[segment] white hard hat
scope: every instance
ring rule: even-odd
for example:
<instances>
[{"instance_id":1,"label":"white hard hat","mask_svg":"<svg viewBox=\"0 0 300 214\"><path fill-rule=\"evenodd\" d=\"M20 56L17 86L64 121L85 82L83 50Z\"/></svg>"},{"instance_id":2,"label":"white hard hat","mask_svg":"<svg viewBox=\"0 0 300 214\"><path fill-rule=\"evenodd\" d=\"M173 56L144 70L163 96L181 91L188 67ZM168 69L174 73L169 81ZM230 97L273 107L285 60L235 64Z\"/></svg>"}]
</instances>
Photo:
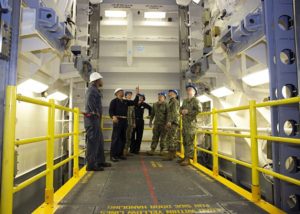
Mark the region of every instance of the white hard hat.
<instances>
[{"instance_id":1,"label":"white hard hat","mask_svg":"<svg viewBox=\"0 0 300 214\"><path fill-rule=\"evenodd\" d=\"M125 91L121 88L117 88L114 92L114 94L115 94L120 91Z\"/></svg>"},{"instance_id":2,"label":"white hard hat","mask_svg":"<svg viewBox=\"0 0 300 214\"><path fill-rule=\"evenodd\" d=\"M92 74L91 72L90 79L90 83L99 79L100 79L104 78L100 75L101 74L97 72L93 72Z\"/></svg>"}]
</instances>

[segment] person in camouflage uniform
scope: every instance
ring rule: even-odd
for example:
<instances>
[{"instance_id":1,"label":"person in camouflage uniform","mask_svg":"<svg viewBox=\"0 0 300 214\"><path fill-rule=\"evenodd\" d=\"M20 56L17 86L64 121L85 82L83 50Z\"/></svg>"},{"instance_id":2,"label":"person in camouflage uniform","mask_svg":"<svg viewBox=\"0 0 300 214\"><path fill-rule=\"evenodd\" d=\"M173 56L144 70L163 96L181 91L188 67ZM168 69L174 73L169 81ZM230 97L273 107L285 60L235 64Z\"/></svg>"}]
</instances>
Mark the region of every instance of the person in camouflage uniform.
<instances>
[{"instance_id":1,"label":"person in camouflage uniform","mask_svg":"<svg viewBox=\"0 0 300 214\"><path fill-rule=\"evenodd\" d=\"M132 134L133 130L135 127L135 112L134 107L136 106L128 106L127 117L128 124L126 132L126 142L124 150L124 156L130 156L130 153L128 151L130 147ZM131 91L127 91L126 93L125 91L125 97L127 100L131 100L132 98L132 93Z\"/></svg>"},{"instance_id":2,"label":"person in camouflage uniform","mask_svg":"<svg viewBox=\"0 0 300 214\"><path fill-rule=\"evenodd\" d=\"M167 112L167 132L166 143L168 150L168 154L163 160L167 161L171 161L175 158L176 154L176 150L178 145L177 139L177 135L179 124L179 116L180 118L179 111L180 105L178 99L177 99L179 94L177 90L169 90L169 94L168 95L170 98L168 105Z\"/></svg>"},{"instance_id":3,"label":"person in camouflage uniform","mask_svg":"<svg viewBox=\"0 0 300 214\"><path fill-rule=\"evenodd\" d=\"M158 94L158 100L157 102L153 104L153 110L151 115L150 120L149 126L152 127L152 123L154 118L156 119L154 121L153 134L151 146L151 150L146 154L150 155L154 155L155 154L155 150L158 144L159 141L160 143L160 154L162 155L163 150L166 146L165 145L166 129L167 111L166 94L167 93L162 92Z\"/></svg>"},{"instance_id":4,"label":"person in camouflage uniform","mask_svg":"<svg viewBox=\"0 0 300 214\"><path fill-rule=\"evenodd\" d=\"M185 154L184 155L184 159L177 161L179 162L181 166L187 166L189 163L189 159L194 157L194 141L197 129L197 115L201 112L201 108L198 100L195 96L197 95L197 88L192 84L188 84L186 87L187 96L188 96L183 102L181 108L180 107L180 112L182 116L182 128L183 142Z\"/></svg>"}]
</instances>

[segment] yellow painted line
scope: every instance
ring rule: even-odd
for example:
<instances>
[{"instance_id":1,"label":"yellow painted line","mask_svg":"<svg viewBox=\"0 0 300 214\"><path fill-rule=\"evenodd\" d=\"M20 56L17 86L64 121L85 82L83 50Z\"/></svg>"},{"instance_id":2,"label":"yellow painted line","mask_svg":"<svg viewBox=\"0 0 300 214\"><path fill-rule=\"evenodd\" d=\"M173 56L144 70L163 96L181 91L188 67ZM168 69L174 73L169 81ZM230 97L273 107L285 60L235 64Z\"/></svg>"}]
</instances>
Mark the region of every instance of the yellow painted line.
<instances>
[{"instance_id":1,"label":"yellow painted line","mask_svg":"<svg viewBox=\"0 0 300 214\"><path fill-rule=\"evenodd\" d=\"M276 214L281 214L285 213L285 212L271 204L263 200L262 199L256 202L255 203L252 199L252 193L244 189L239 186L228 180L223 177L219 176L214 176L213 172L205 167L201 165L198 163L194 163L191 161L190 161L193 166L221 183L229 188L238 194L250 201L269 213Z\"/></svg>"},{"instance_id":2,"label":"yellow painted line","mask_svg":"<svg viewBox=\"0 0 300 214\"><path fill-rule=\"evenodd\" d=\"M86 173L86 167L83 167L79 172L79 177L75 178L76 177L73 177L58 190L55 192L54 197L54 204L48 204L44 203L38 208L34 211L33 210L33 214L51 214L55 212L59 207L59 203L74 187L83 177Z\"/></svg>"},{"instance_id":3,"label":"yellow painted line","mask_svg":"<svg viewBox=\"0 0 300 214\"><path fill-rule=\"evenodd\" d=\"M156 165L160 168L164 167L163 166L161 163L157 162L156 161Z\"/></svg>"},{"instance_id":4,"label":"yellow painted line","mask_svg":"<svg viewBox=\"0 0 300 214\"><path fill-rule=\"evenodd\" d=\"M153 168L156 168L157 166L154 161L152 161L150 162Z\"/></svg>"}]
</instances>

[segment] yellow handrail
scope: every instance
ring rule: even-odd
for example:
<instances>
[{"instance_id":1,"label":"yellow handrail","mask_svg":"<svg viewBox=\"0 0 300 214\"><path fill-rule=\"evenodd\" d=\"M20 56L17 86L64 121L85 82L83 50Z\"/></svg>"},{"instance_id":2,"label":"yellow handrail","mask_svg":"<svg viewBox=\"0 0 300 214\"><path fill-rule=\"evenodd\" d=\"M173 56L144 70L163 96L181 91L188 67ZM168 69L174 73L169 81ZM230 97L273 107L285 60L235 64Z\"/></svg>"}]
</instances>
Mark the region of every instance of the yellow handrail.
<instances>
[{"instance_id":1,"label":"yellow handrail","mask_svg":"<svg viewBox=\"0 0 300 214\"><path fill-rule=\"evenodd\" d=\"M53 207L54 201L54 189L53 187L54 171L63 165L73 160L74 161L73 168L73 179L79 178L79 155L86 150L79 151L79 135L86 133L83 131L79 132L79 116L80 112L78 108L71 109L66 107L55 104L54 100L44 101L16 94L16 86L8 86L6 90L6 101L5 116L4 133L3 154L1 190L1 206L0 213L5 214L10 214L13 210L13 195L17 192L46 176L45 199L45 204L49 205L49 207ZM20 146L28 144L41 142L46 140L47 144L46 165L45 170L15 186L14 185L14 168L15 146ZM16 109L17 101L20 101L49 108L48 109L48 130L47 136L36 137L25 139L15 139ZM54 147L55 139L63 138L69 136L73 136L73 155L70 157L54 165ZM74 117L73 127L74 125L74 133L68 133L56 134L54 133L55 127L55 111L57 110L67 111L73 113Z\"/></svg>"},{"instance_id":2,"label":"yellow handrail","mask_svg":"<svg viewBox=\"0 0 300 214\"><path fill-rule=\"evenodd\" d=\"M210 115L212 116L212 130L199 129L197 131L194 143L194 147L196 151L200 151L212 155L213 159L213 165L211 170L198 163L197 157L197 152L194 153L194 157L190 161L191 164L200 170L219 181L225 185L256 204L267 211L274 213L283 213L283 211L261 199L261 191L259 181L259 172L269 175L286 182L300 186L300 181L291 177L286 176L276 172L259 167L258 150L258 139L273 141L280 143L300 144L300 139L271 136L258 135L257 120L257 108L292 104L300 102L300 96L287 99L271 101L257 104L255 101L249 101L249 105L218 110L214 109L210 112L203 112L198 115L199 117ZM251 193L228 180L219 176L218 157L252 169L252 186ZM251 144L251 163L249 163L224 155L218 153L218 136L230 136L238 138L250 138ZM238 111L242 111L244 110L248 110L250 114L250 134L239 134L230 132L220 131L219 132L217 115L220 114ZM198 146L197 134L212 134L212 149L211 151ZM184 156L184 151L181 149L178 155L182 157ZM182 136L180 142L182 148Z\"/></svg>"}]
</instances>

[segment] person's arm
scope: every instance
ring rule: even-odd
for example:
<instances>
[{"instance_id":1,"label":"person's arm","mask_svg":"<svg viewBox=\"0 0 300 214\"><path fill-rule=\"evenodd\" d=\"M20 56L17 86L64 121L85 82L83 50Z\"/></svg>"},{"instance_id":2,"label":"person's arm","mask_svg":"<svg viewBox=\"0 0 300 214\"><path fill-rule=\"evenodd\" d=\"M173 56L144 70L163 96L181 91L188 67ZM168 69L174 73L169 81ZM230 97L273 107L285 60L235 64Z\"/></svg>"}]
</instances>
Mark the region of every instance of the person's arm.
<instances>
[{"instance_id":1,"label":"person's arm","mask_svg":"<svg viewBox=\"0 0 300 214\"><path fill-rule=\"evenodd\" d=\"M197 116L201 111L201 107L199 103L201 103L196 99L194 99L193 106L190 112L188 112L188 116L189 115L194 118L194 117L198 117Z\"/></svg>"},{"instance_id":2,"label":"person's arm","mask_svg":"<svg viewBox=\"0 0 300 214\"><path fill-rule=\"evenodd\" d=\"M116 102L115 104L115 99L114 99L110 102L109 109L109 114L112 119L114 115L115 117L115 113L116 105L115 107Z\"/></svg>"},{"instance_id":3,"label":"person's arm","mask_svg":"<svg viewBox=\"0 0 300 214\"><path fill-rule=\"evenodd\" d=\"M152 113L152 108L149 104L145 103L143 103L144 106L147 110L148 108L148 116L150 117Z\"/></svg>"},{"instance_id":4,"label":"person's arm","mask_svg":"<svg viewBox=\"0 0 300 214\"><path fill-rule=\"evenodd\" d=\"M153 105L153 106L150 118L150 124L152 124L152 122L155 116L156 106L155 102Z\"/></svg>"}]
</instances>

